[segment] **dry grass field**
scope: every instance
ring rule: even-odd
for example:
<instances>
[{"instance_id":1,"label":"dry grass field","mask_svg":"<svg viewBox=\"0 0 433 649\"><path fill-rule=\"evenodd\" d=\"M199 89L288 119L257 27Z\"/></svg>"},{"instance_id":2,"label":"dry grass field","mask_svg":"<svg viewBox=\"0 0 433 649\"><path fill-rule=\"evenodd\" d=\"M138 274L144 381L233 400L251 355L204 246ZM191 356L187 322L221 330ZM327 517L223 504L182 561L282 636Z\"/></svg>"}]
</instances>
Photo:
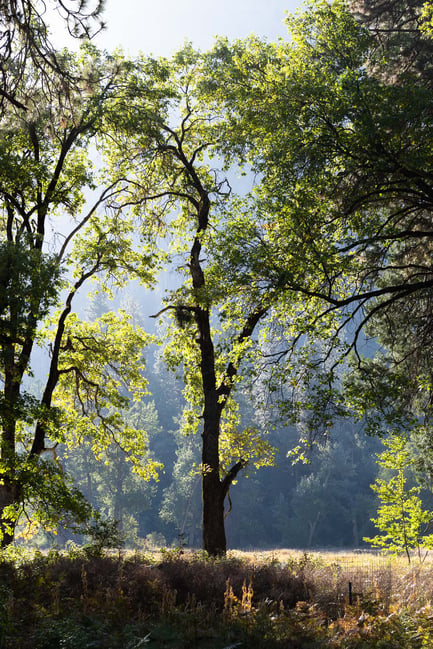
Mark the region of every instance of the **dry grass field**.
<instances>
[{"instance_id":1,"label":"dry grass field","mask_svg":"<svg viewBox=\"0 0 433 649\"><path fill-rule=\"evenodd\" d=\"M93 554L77 548L68 552L2 554L0 558L0 649L144 649L219 649L237 648L268 649L432 649L433 642L433 561L428 557L421 563L366 553L334 552L302 552L287 550L251 552L231 551L225 559L211 560L202 553L176 549L140 552L116 552Z\"/></svg>"},{"instance_id":2,"label":"dry grass field","mask_svg":"<svg viewBox=\"0 0 433 649\"><path fill-rule=\"evenodd\" d=\"M285 549L278 549L256 553L235 551L232 555L254 562L278 562L282 565L293 565L306 563L306 572L313 580L316 586L331 591L333 587L338 596L342 596L346 600L348 596L350 581L353 601L361 595L385 602L387 607L412 606L416 607L433 605L433 553L425 553L420 557L414 554L409 565L406 555L397 557L376 552L360 551L304 551Z\"/></svg>"},{"instance_id":3,"label":"dry grass field","mask_svg":"<svg viewBox=\"0 0 433 649\"><path fill-rule=\"evenodd\" d=\"M315 586L316 597L319 594L347 602L349 595L349 581L351 585L352 602L356 603L359 598L368 598L381 602L388 609L404 606L411 607L433 606L433 553L424 553L420 558L414 553L409 564L406 556L391 556L379 552L339 550L306 551L287 549L265 550L267 551L246 552L238 550L229 551L228 557L235 557L252 564L276 564L295 568L301 566L306 580L311 579Z\"/></svg>"}]
</instances>

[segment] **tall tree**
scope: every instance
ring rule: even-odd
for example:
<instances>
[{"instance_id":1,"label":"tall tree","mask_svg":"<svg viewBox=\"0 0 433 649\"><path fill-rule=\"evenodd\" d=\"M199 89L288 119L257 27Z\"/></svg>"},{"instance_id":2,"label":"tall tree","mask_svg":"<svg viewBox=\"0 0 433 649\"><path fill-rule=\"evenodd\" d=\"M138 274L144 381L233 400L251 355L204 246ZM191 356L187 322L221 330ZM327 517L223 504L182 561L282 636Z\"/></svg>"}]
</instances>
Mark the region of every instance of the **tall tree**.
<instances>
[{"instance_id":1,"label":"tall tree","mask_svg":"<svg viewBox=\"0 0 433 649\"><path fill-rule=\"evenodd\" d=\"M29 62L24 72L19 68L20 78L15 97L26 106L26 111L12 102L2 116L0 135L0 366L1 393L0 406L0 482L1 540L4 546L13 539L15 525L25 506L33 508L32 517L42 521L57 517L72 510L82 518L90 513L83 501L72 497L57 463L40 459L49 450L54 458L58 442L75 443L83 436L91 436L96 453L114 437L136 458L144 449L135 446L134 430L123 424L120 410L127 403L127 390L138 397L144 388L141 370L142 349L147 339L143 331L132 327L126 314L107 313L93 323L83 323L72 312L75 294L93 277L99 277L103 285L121 283L136 272L146 281L147 258L134 252L131 236L133 223L116 209L113 200L122 187L115 183L96 193L95 177L87 152L100 128L104 103L115 88L120 64L114 58L100 56L89 45L77 56L64 52L58 55L64 69L80 82L80 90L67 84L60 87ZM34 395L27 390L27 379L32 371L32 354L38 346L44 350L47 373L42 393ZM93 194L90 204L86 203L84 193ZM114 217L108 214L110 202Z\"/></svg>"},{"instance_id":2,"label":"tall tree","mask_svg":"<svg viewBox=\"0 0 433 649\"><path fill-rule=\"evenodd\" d=\"M279 276L289 300L279 312L273 351L275 359L287 359L282 376L292 375L293 396L302 416L302 403L297 400L300 389L309 385L319 396L319 409L328 413L325 406L337 365L354 349L359 361L363 333L379 312L390 317L416 303L423 310L433 285L430 261L432 236L431 219L433 188L431 184L432 88L425 82L415 59L397 79L393 71L399 55L398 48L392 48L392 59L379 54L378 34L359 23L343 3L316 3L288 22L291 40L272 47L255 39L230 46L221 40L208 59L213 81L208 88L220 107L226 105L229 117L220 128L227 150L235 145L240 156L255 169L260 182L256 195L256 209L263 219L252 223L245 214L232 228L239 234L226 253L226 274L234 284L251 269L260 269L262 285ZM420 353L419 339L406 337L405 355ZM296 371L294 360L296 353L299 360ZM373 325L368 335L376 335ZM396 31L405 29L397 22ZM421 29L413 22L410 29ZM393 9L400 3L388 3Z\"/></svg>"},{"instance_id":3,"label":"tall tree","mask_svg":"<svg viewBox=\"0 0 433 649\"><path fill-rule=\"evenodd\" d=\"M224 504L230 488L240 472L249 463L259 466L271 462L271 449L253 428L240 430L235 401L236 384L242 378L240 372L254 345L254 333L278 294L278 287L272 287L265 293L253 292L247 308L236 310L234 294L226 294L218 258L215 254L215 233L225 228L233 210L247 209L248 202L232 197L222 158L218 158L218 134L219 110L210 110L201 96L200 84L205 83L201 69L201 57L188 46L171 60L142 60L130 80L129 94L112 102L112 133L108 143L114 177L130 178L130 198L126 201L161 221L161 233L173 241L173 257L182 286L168 296L167 303L157 316L166 315L169 320L168 333L171 340L166 349L166 356L171 367L182 367L186 386L185 394L189 407L184 414L186 434L196 432L201 421L201 466L203 513L202 523L204 548L212 555L225 554ZM131 159L134 167L131 175Z\"/></svg>"}]
</instances>

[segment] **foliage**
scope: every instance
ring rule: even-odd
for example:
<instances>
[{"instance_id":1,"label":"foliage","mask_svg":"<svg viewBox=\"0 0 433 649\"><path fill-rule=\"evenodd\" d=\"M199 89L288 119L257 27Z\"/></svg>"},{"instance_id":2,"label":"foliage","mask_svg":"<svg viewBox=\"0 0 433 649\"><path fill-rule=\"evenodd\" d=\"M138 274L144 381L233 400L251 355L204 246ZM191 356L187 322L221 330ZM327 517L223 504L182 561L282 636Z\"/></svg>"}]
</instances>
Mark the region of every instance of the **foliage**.
<instances>
[{"instance_id":1,"label":"foliage","mask_svg":"<svg viewBox=\"0 0 433 649\"><path fill-rule=\"evenodd\" d=\"M372 520L381 533L373 538L363 539L376 547L381 547L394 554L405 552L410 564L411 556L411 550L416 550L420 558L423 549L427 550L433 548L433 535L427 533L430 529L433 513L423 509L420 496L421 486L407 487L408 480L407 471L414 463L414 459L408 446L407 440L402 436L392 435L383 442L386 448L378 457L378 465L394 473L388 478L378 478L372 486L380 501L377 518Z\"/></svg>"},{"instance_id":2,"label":"foliage","mask_svg":"<svg viewBox=\"0 0 433 649\"><path fill-rule=\"evenodd\" d=\"M365 415L365 403L347 383L344 398L338 393L350 350L371 384L395 358L391 355L362 364L359 349L365 332L376 335L380 327L379 316L394 323L397 310L405 330L404 314L423 304L430 288L428 215L430 195L424 171L431 165L431 87L421 83L416 65L391 84L398 48L393 44L388 57L382 55L376 35L349 12L345 3L316 3L288 21L290 41L271 45L254 38L230 44L222 38L211 52L201 56L188 45L171 60L141 60L128 76L126 95L116 97L107 121L114 135L108 142L110 173L130 180L128 201L149 220L157 220L161 232L173 237L173 252L184 284L170 295L159 315L168 315L170 340L165 350L168 363L184 373L188 408L184 415L185 433L194 433L203 417L202 475L204 493L215 475L211 511L216 511L221 492L249 462L268 465L272 451L266 440L263 446L253 427L241 425L234 398L244 377L248 377L265 409L271 397L280 401L282 415L300 423L302 442L308 446L321 436L326 440L335 415ZM419 386L420 373L400 371L391 389L376 382L376 402L384 406L374 422L399 418ZM236 171L256 173L252 193L230 191L229 180ZM405 337L404 358L420 355L419 336ZM404 377L408 399L394 404ZM132 176L128 151L139 164ZM418 335L427 321L423 318L416 330Z\"/></svg>"},{"instance_id":3,"label":"foliage","mask_svg":"<svg viewBox=\"0 0 433 649\"><path fill-rule=\"evenodd\" d=\"M432 111L430 5L408 0L376 3L315 2L288 20L289 40L268 44L254 37L231 44L220 38L211 52L200 54L188 44L170 60L102 54L87 43L77 55L51 49L39 3L9 2L0 22L0 48L8 64L2 73L0 141L0 330L2 393L0 397L2 543L11 542L18 517L25 511L33 521L56 524L74 510L81 521L86 508L77 491L67 491L68 481L58 464L57 445L71 453L82 442L115 471L119 494L105 506L122 512L122 498L135 482L124 470L127 462L144 478L156 477L159 464L151 458L146 427L126 416L127 403L146 394L142 350L152 339L124 313L104 312L88 323L72 312L77 295L91 278L107 296L133 278L149 286L163 261L180 280L155 317L164 318L166 363L184 376L183 449L178 449L173 485L164 487L163 515L183 530L197 526L190 515L196 477L185 468L194 461L202 484L204 545L212 555L225 553L225 503L241 472L272 466L275 450L263 424L273 423L269 405L278 402L280 418L297 424L300 437L298 457L317 446L323 463L317 474L301 473L291 497L282 493L280 512L289 504L299 521L309 508L310 543L323 512L322 483L336 496L346 486L331 478L337 447L327 443L334 418L355 415L373 433L392 427L409 428L426 450L430 449L431 373L431 309ZM73 9L61 3L72 30L85 34L103 6L97 1L92 12L82 1ZM45 384L36 396L27 388L35 351L42 350L49 366ZM250 419L239 406L248 384L259 414ZM106 167L96 175L89 154L97 146ZM369 347L363 357L364 336L374 337L384 350ZM354 512L353 503L340 499L341 512ZM104 483L93 468L88 485ZM420 520L415 491L411 516ZM253 178L249 192L237 177ZM45 452L53 454L53 463L40 460ZM47 489L35 478L38 469Z\"/></svg>"},{"instance_id":4,"label":"foliage","mask_svg":"<svg viewBox=\"0 0 433 649\"><path fill-rule=\"evenodd\" d=\"M2 544L11 543L17 518L24 510L36 521L48 523L49 512L54 526L63 512L65 524L73 511L83 517L85 507L76 489L66 496L68 479L58 467L57 444L76 444L84 437L92 438L96 454L114 440L123 445L143 478L155 475L156 465L149 462L148 471L142 459L146 444L144 436L126 425L120 411L128 403L127 393L138 399L145 391L145 382L140 371L143 348L150 340L139 327L134 328L126 314L105 313L95 324L82 321L72 312L75 296L89 280L98 278L102 290L109 291L134 277L150 284L149 258L144 249L138 254L130 215L109 216L110 206L122 183L103 187L96 193L97 180L89 155L97 131L101 128L104 106L118 82L121 63L113 56L100 54L88 43L76 55L65 51L58 55L63 70L77 81L58 88L58 76L46 77L48 62L42 58L37 65L30 56L23 70L12 68L6 73L11 77L17 75L14 99L25 98L26 110L14 102L1 114L0 137L0 245L1 249L0 278L1 388L0 408L1 428L1 462L0 508L7 518L0 526ZM29 388L35 353L44 356L45 383L34 395ZM46 452L53 453L53 466L38 460ZM46 476L46 488L42 489L35 477L37 471ZM64 476L64 487L58 487Z\"/></svg>"},{"instance_id":5,"label":"foliage","mask_svg":"<svg viewBox=\"0 0 433 649\"><path fill-rule=\"evenodd\" d=\"M69 85L77 85L79 80L64 63L61 56L52 46L46 19L46 10L55 10L61 17L65 27L70 35L80 39L89 38L103 26L101 15L105 0L79 0L76 4L59 0L51 0L47 3L40 0L4 0L1 7L0 20L0 55L3 62L0 89L0 114L1 118L11 108L17 108L24 113L30 108L28 101L30 98L24 95L20 86L23 77L33 66L44 81L63 85L66 90Z\"/></svg>"},{"instance_id":6,"label":"foliage","mask_svg":"<svg viewBox=\"0 0 433 649\"><path fill-rule=\"evenodd\" d=\"M140 59L132 70L127 69L125 94L116 96L106 120L110 133L106 146L110 182L125 178L129 183L125 200L147 222L157 222L160 232L172 243L171 258L176 261L181 287L167 295L166 305L156 316L166 314L168 322L165 355L168 365L183 372L187 407L183 415L184 433L188 435L197 433L199 422L203 419L200 472L202 476L204 535L205 548L213 554L225 553L224 501L229 489L242 469L249 465L258 468L272 463L273 450L264 436L251 426L243 426L239 416L236 403L236 389L255 343L254 332L259 322L266 314L275 291L250 299L249 308L241 311L233 309L234 294L226 290L222 269L215 254L217 233L231 220L231 213L240 209L238 202L246 209L250 200L232 197L223 150L219 146L218 125L222 118L219 109L209 105L201 88L204 78L203 57L188 45L170 60ZM136 163L134 170L125 151L129 151Z\"/></svg>"},{"instance_id":7,"label":"foliage","mask_svg":"<svg viewBox=\"0 0 433 649\"><path fill-rule=\"evenodd\" d=\"M88 439L78 444L72 444L61 453L61 461L66 471L73 477L74 482L94 509L103 513L118 526L120 535L127 547L135 547L139 542L139 531L144 536L150 532L142 523L143 512L148 512L155 503L156 479L152 485L142 478L150 477L152 471L162 468L160 463L154 459L158 449L154 443L163 434L158 421L158 415L152 401L139 401L121 414L134 439L134 461L131 461L131 452L126 451L112 439L110 443L99 449L96 457L91 447L92 441ZM61 537L67 536L68 532L64 530ZM143 449L138 453L139 448Z\"/></svg>"},{"instance_id":8,"label":"foliage","mask_svg":"<svg viewBox=\"0 0 433 649\"><path fill-rule=\"evenodd\" d=\"M139 401L144 395L146 383L143 378L143 349L147 343L148 337L142 329L132 326L128 315L120 311L107 313L91 323L80 322L74 314L69 317L64 334L70 351L59 367L59 377L57 393L53 402L63 413L63 428L60 440L69 447L86 438L92 439L92 449L97 457L111 444L118 442L134 464L135 470L145 478L156 477L156 465L141 463L147 447L146 432L127 425L125 413L130 401Z\"/></svg>"},{"instance_id":9,"label":"foliage","mask_svg":"<svg viewBox=\"0 0 433 649\"><path fill-rule=\"evenodd\" d=\"M223 148L233 162L251 168L258 174L252 207L237 213L221 236L220 261L239 310L251 300L252 291L265 290L273 283L285 287L273 308L270 331L263 331L263 355L256 358L257 375L264 371L275 397L282 393L289 414L305 424L310 442L315 430L324 433L333 417L350 412L353 404L337 395L349 351L354 350L354 367L364 366L362 355L365 334L376 336L388 325L385 347L403 333L401 355L388 354L386 364L407 380L402 410L421 387L428 400L430 378L426 367L420 374L417 359L428 359L431 278L429 261L431 248L429 170L431 163L431 87L428 68L422 64L431 44L421 33L416 17L420 3L356 3L365 15L382 16L376 26L351 14L345 2L317 3L287 20L290 40L268 45L255 38L231 45L222 38L206 58L209 72L205 92L227 111L221 125ZM372 377L365 362L366 387ZM413 358L415 366L407 375L407 366Z\"/></svg>"},{"instance_id":10,"label":"foliage","mask_svg":"<svg viewBox=\"0 0 433 649\"><path fill-rule=\"evenodd\" d=\"M104 520L99 516L97 516L90 526L88 524L86 531L90 537L90 541L83 548L86 553L92 556L102 556L104 550L112 548L116 548L119 549L124 544L124 538L120 530L118 521L114 520Z\"/></svg>"}]
</instances>

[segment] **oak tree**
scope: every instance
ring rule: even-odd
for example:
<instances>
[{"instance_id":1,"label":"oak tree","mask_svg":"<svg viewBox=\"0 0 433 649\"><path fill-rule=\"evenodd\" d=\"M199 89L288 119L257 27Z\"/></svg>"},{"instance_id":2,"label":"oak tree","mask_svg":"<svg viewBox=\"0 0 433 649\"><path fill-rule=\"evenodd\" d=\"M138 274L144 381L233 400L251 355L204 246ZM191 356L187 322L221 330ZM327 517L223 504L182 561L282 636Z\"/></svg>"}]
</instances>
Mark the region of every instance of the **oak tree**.
<instances>
[{"instance_id":1,"label":"oak tree","mask_svg":"<svg viewBox=\"0 0 433 649\"><path fill-rule=\"evenodd\" d=\"M17 520L26 511L32 525L37 522L55 525L61 518L84 520L92 512L77 491L69 488L67 477L56 460L56 447L58 443L75 444L83 437L91 438L96 454L114 439L128 451L138 470L151 475L155 466L140 465L146 443L144 436L124 425L121 414L131 395L139 396L145 388L142 376L142 350L148 338L143 331L133 327L126 313L107 313L93 323L82 322L73 311L75 296L91 278L99 278L102 287L119 284L135 274L145 281L150 279L146 256L135 251L132 240L133 224L129 216L123 216L112 202L122 186L116 183L98 189L89 151L101 126L104 104L116 86L119 64L114 57L100 55L89 45L76 56L65 51L58 55L64 69L79 82L79 88L65 80L61 88L29 60L15 87L15 99L1 115L0 137L0 474L1 541L4 546L12 541ZM35 368L35 351L44 358L40 369L42 389L31 392L29 380Z\"/></svg>"},{"instance_id":2,"label":"oak tree","mask_svg":"<svg viewBox=\"0 0 433 649\"><path fill-rule=\"evenodd\" d=\"M361 344L366 334L375 337L379 313L383 321L396 322L396 314L418 311L419 328L415 336L405 335L404 357L419 356L426 341L425 315L433 280L430 265L432 233L431 139L432 135L431 86L422 75L422 58L430 47L416 13L397 11L404 3L378 3L391 9L381 17L383 30L371 29L352 15L344 3L317 3L287 21L291 39L271 46L254 38L231 46L220 40L208 58L212 77L208 92L229 111L220 131L227 150L234 146L240 159L255 170L259 181L254 205L262 220L251 222L246 214L232 226L235 245L227 248L226 275L234 284L258 268L262 286L278 279L285 290L274 332L274 349L266 349L268 357L286 361L280 376L291 377L293 404L301 417L310 403L296 397L313 389L318 397L316 414L345 410L331 388L341 380L338 368L352 351L361 366ZM418 42L410 62L393 41L394 36ZM389 49L386 56L380 40L385 33ZM401 74L394 73L399 63Z\"/></svg>"},{"instance_id":3,"label":"oak tree","mask_svg":"<svg viewBox=\"0 0 433 649\"><path fill-rule=\"evenodd\" d=\"M142 59L129 79L129 88L123 97L117 96L113 102L110 119L112 130L106 148L111 159L112 178L129 179L130 196L123 199L146 218L159 223L159 235L167 241L173 270L179 277L179 289L169 292L165 305L156 316L167 318L167 339L165 355L170 366L182 368L185 384L185 395L188 405L183 416L185 434L201 434L202 527L204 549L212 555L224 554L226 550L225 503L229 490L241 471L249 465L262 466L272 461L272 449L254 428L241 426L236 405L236 388L255 342L254 335L259 323L266 315L278 290L277 286L263 294L257 293L242 310L236 308L236 295L226 292L215 240L218 232L223 231L234 213L248 208L248 199L233 195L219 144L218 129L221 118L218 110L209 110L200 86L204 82L201 55L187 46L170 60Z\"/></svg>"}]
</instances>

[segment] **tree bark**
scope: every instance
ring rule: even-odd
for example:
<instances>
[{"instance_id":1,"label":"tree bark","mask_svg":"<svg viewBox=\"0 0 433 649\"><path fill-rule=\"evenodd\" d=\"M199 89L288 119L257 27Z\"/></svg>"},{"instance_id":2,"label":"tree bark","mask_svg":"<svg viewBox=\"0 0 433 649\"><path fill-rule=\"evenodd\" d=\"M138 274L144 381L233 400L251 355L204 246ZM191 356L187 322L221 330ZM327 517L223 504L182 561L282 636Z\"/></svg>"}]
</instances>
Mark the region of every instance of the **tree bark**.
<instances>
[{"instance_id":1,"label":"tree bark","mask_svg":"<svg viewBox=\"0 0 433 649\"><path fill-rule=\"evenodd\" d=\"M14 532L16 524L14 520L6 520L2 515L6 507L17 504L20 499L20 490L18 484L6 474L2 476L2 483L0 487L0 535L1 533L0 547L5 548L13 542L14 538Z\"/></svg>"},{"instance_id":2,"label":"tree bark","mask_svg":"<svg viewBox=\"0 0 433 649\"><path fill-rule=\"evenodd\" d=\"M23 371L15 361L13 345L8 344L3 346L2 355L2 363L4 370L3 406L0 419L1 433L0 463L2 471L0 475L0 531L1 535L0 544L2 548L11 544L14 538L15 520L4 518L4 510L11 505L18 505L21 491L19 484L16 478L16 417L15 408L20 396L20 387Z\"/></svg>"},{"instance_id":3,"label":"tree bark","mask_svg":"<svg viewBox=\"0 0 433 649\"><path fill-rule=\"evenodd\" d=\"M216 387L214 348L211 336L209 311L198 308L196 312L196 320L199 333L199 340L201 355L201 371L204 401L202 441L202 523L203 545L204 550L213 557L225 554L226 550L226 540L224 518L224 502L225 496L223 487L220 477L220 466L219 448L221 409L218 399L218 393Z\"/></svg>"},{"instance_id":4,"label":"tree bark","mask_svg":"<svg viewBox=\"0 0 433 649\"><path fill-rule=\"evenodd\" d=\"M202 490L203 504L202 533L203 539L203 549L211 556L221 556L225 555L227 547L226 540L224 514L224 496L220 479L218 474L213 470L203 474Z\"/></svg>"}]
</instances>

